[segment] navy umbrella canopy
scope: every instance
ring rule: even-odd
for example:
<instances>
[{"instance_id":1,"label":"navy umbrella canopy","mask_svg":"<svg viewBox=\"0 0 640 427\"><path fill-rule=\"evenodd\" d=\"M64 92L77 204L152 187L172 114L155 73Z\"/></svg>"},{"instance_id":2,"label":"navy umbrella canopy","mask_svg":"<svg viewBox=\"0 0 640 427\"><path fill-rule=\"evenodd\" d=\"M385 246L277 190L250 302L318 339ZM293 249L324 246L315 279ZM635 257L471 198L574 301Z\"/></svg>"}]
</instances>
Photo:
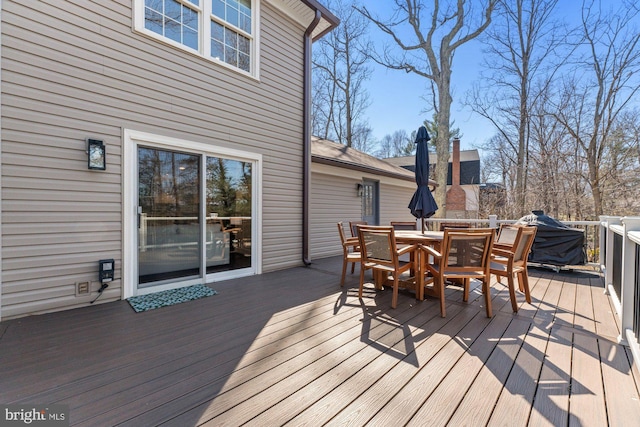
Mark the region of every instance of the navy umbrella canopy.
<instances>
[{"instance_id":1,"label":"navy umbrella canopy","mask_svg":"<svg viewBox=\"0 0 640 427\"><path fill-rule=\"evenodd\" d=\"M428 187L429 181L429 155L427 142L431 139L425 127L421 126L418 131L415 142L416 146L415 167L415 176L417 188L408 206L413 216L417 218L428 218L434 215L438 208L437 204ZM422 221L422 230L424 233L424 221Z\"/></svg>"}]
</instances>

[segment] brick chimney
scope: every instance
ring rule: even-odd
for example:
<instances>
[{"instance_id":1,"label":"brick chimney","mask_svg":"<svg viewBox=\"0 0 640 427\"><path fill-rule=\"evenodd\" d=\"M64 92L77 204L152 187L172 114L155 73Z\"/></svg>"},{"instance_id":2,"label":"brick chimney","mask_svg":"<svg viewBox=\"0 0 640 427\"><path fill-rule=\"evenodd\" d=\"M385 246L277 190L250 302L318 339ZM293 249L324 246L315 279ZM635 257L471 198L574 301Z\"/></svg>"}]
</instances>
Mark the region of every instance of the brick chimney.
<instances>
[{"instance_id":1,"label":"brick chimney","mask_svg":"<svg viewBox=\"0 0 640 427\"><path fill-rule=\"evenodd\" d=\"M465 216L466 212L466 194L460 183L460 140L457 138L453 140L452 165L452 175L451 180L452 184L447 192L446 199L447 216L460 218Z\"/></svg>"}]
</instances>

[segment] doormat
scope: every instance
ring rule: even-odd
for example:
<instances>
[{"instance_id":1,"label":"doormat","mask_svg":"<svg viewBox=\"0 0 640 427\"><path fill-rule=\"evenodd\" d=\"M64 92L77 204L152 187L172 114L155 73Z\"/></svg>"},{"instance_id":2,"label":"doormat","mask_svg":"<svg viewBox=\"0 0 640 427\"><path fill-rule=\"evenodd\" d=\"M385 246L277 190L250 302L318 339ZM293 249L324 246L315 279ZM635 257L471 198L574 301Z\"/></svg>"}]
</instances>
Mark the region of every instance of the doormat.
<instances>
[{"instance_id":1,"label":"doormat","mask_svg":"<svg viewBox=\"0 0 640 427\"><path fill-rule=\"evenodd\" d=\"M154 309L173 305L210 296L218 294L216 291L204 285L199 284L176 289L168 290L150 294L132 297L127 299L132 308L137 312L142 312Z\"/></svg>"}]
</instances>

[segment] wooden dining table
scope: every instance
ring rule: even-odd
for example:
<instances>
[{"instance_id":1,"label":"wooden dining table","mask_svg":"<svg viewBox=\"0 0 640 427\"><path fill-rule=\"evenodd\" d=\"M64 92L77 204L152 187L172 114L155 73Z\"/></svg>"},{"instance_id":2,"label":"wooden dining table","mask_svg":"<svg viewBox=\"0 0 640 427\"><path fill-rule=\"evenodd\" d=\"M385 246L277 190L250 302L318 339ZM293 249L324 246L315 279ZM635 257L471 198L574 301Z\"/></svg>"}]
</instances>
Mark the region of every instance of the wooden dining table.
<instances>
[{"instance_id":1,"label":"wooden dining table","mask_svg":"<svg viewBox=\"0 0 640 427\"><path fill-rule=\"evenodd\" d=\"M423 232L419 230L394 230L396 244L419 244L425 246L431 246L438 249L444 237L444 231L429 231L427 230ZM429 256L422 251L417 251L418 259L414 260L417 267L414 274L416 298L421 301L424 300L425 290L425 271L420 271L427 261L421 258ZM438 297L438 290L434 287L426 290L427 295Z\"/></svg>"}]
</instances>

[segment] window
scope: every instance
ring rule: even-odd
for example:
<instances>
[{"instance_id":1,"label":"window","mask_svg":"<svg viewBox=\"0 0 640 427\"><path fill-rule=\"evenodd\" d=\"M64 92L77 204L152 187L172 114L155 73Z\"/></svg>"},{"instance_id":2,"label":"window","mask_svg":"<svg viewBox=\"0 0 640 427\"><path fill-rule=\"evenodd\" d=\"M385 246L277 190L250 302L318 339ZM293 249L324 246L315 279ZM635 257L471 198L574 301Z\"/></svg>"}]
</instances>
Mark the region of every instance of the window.
<instances>
[{"instance_id":1,"label":"window","mask_svg":"<svg viewBox=\"0 0 640 427\"><path fill-rule=\"evenodd\" d=\"M251 0L212 0L211 43L211 56L233 66L237 67L250 73L251 39L252 18L251 13Z\"/></svg>"},{"instance_id":2,"label":"window","mask_svg":"<svg viewBox=\"0 0 640 427\"><path fill-rule=\"evenodd\" d=\"M181 48L197 53L206 58L232 67L256 76L256 30L257 0L136 0L136 12L135 28L139 31Z\"/></svg>"}]
</instances>

